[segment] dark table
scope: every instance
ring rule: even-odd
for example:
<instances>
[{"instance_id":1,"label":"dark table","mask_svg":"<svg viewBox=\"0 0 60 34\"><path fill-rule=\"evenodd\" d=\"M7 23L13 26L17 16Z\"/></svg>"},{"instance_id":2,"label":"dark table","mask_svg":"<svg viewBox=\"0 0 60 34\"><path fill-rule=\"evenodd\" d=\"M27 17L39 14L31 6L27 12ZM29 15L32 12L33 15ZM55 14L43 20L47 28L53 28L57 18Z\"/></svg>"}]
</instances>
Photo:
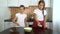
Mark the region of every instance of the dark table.
<instances>
[{"instance_id":1,"label":"dark table","mask_svg":"<svg viewBox=\"0 0 60 34\"><path fill-rule=\"evenodd\" d=\"M18 31L19 30L23 30L18 32L17 30L16 32L16 27L12 27L12 28L7 29L1 32L0 33L1 34L19 34L19 32L26 34L34 34L34 33L33 29L32 32L25 32L23 28L20 27L20 29L18 27ZM58 33L50 29L46 29L48 30L43 30L36 32L35 30L35 33L40 34L58 34ZM15 31L13 32L9 31L11 30Z\"/></svg>"}]
</instances>

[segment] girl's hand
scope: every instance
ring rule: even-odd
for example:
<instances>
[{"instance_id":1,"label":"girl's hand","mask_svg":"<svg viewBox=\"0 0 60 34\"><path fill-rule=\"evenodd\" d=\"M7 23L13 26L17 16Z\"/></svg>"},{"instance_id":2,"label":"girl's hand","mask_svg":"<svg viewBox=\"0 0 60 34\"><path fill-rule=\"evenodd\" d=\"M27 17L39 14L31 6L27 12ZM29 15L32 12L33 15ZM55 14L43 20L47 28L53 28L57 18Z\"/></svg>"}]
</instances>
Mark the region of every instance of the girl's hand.
<instances>
[{"instance_id":1,"label":"girl's hand","mask_svg":"<svg viewBox=\"0 0 60 34\"><path fill-rule=\"evenodd\" d=\"M16 23L17 26L20 26L20 24Z\"/></svg>"},{"instance_id":2,"label":"girl's hand","mask_svg":"<svg viewBox=\"0 0 60 34\"><path fill-rule=\"evenodd\" d=\"M27 25L24 26L27 27Z\"/></svg>"},{"instance_id":3,"label":"girl's hand","mask_svg":"<svg viewBox=\"0 0 60 34\"><path fill-rule=\"evenodd\" d=\"M41 26L39 22L38 24L38 27L42 27L42 24Z\"/></svg>"},{"instance_id":4,"label":"girl's hand","mask_svg":"<svg viewBox=\"0 0 60 34\"><path fill-rule=\"evenodd\" d=\"M44 29L47 30L49 28L45 26L44 25Z\"/></svg>"}]
</instances>

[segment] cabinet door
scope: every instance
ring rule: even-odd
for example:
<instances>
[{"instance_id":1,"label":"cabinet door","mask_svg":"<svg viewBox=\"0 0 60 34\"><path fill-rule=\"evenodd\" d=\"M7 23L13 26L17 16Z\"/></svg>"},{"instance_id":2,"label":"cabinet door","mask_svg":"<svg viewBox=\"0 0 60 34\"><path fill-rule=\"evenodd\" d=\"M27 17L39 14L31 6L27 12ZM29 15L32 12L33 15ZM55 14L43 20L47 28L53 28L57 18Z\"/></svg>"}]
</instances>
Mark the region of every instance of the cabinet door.
<instances>
[{"instance_id":1,"label":"cabinet door","mask_svg":"<svg viewBox=\"0 0 60 34\"><path fill-rule=\"evenodd\" d=\"M28 7L31 1L29 0L19 0L19 6L21 5L25 5L23 6Z\"/></svg>"},{"instance_id":2,"label":"cabinet door","mask_svg":"<svg viewBox=\"0 0 60 34\"><path fill-rule=\"evenodd\" d=\"M10 28L13 27L14 27L16 26L17 25L12 22L10 22Z\"/></svg>"},{"instance_id":3,"label":"cabinet door","mask_svg":"<svg viewBox=\"0 0 60 34\"><path fill-rule=\"evenodd\" d=\"M18 6L18 2L19 4L18 0L8 0L8 6Z\"/></svg>"},{"instance_id":4,"label":"cabinet door","mask_svg":"<svg viewBox=\"0 0 60 34\"><path fill-rule=\"evenodd\" d=\"M38 5L38 2L41 0L30 0L30 5L34 5L32 6ZM50 7L50 1L52 0L44 0L45 2L45 7Z\"/></svg>"},{"instance_id":5,"label":"cabinet door","mask_svg":"<svg viewBox=\"0 0 60 34\"><path fill-rule=\"evenodd\" d=\"M32 6L38 5L38 2L41 0L30 0L30 5L34 5Z\"/></svg>"},{"instance_id":6,"label":"cabinet door","mask_svg":"<svg viewBox=\"0 0 60 34\"><path fill-rule=\"evenodd\" d=\"M10 22L4 22L4 30L8 29L9 27L10 29Z\"/></svg>"},{"instance_id":7,"label":"cabinet door","mask_svg":"<svg viewBox=\"0 0 60 34\"><path fill-rule=\"evenodd\" d=\"M4 20L0 18L0 32L4 31L4 22L1 20Z\"/></svg>"},{"instance_id":8,"label":"cabinet door","mask_svg":"<svg viewBox=\"0 0 60 34\"><path fill-rule=\"evenodd\" d=\"M10 28L15 27L15 24L12 22L5 22L4 25L4 29L6 29Z\"/></svg>"},{"instance_id":9,"label":"cabinet door","mask_svg":"<svg viewBox=\"0 0 60 34\"><path fill-rule=\"evenodd\" d=\"M50 7L50 0L44 0L45 2L45 7Z\"/></svg>"}]
</instances>

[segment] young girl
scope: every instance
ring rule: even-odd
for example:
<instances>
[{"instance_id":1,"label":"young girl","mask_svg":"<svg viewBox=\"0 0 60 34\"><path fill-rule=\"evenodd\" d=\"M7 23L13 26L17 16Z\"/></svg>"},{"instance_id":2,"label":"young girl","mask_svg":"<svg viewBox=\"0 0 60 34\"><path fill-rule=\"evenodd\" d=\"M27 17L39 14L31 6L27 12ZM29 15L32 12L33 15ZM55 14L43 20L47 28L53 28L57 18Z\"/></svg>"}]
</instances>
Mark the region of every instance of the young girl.
<instances>
[{"instance_id":1,"label":"young girl","mask_svg":"<svg viewBox=\"0 0 60 34\"><path fill-rule=\"evenodd\" d=\"M19 13L16 13L15 18L14 16L13 23L17 24L16 25L16 30L14 30L20 33L18 34L24 34L24 27L28 26L27 25L27 21L26 23L27 19L26 20L27 16L28 15L24 14L25 9L24 5L21 5L19 8ZM17 20L17 21L16 22L16 20Z\"/></svg>"},{"instance_id":2,"label":"young girl","mask_svg":"<svg viewBox=\"0 0 60 34\"><path fill-rule=\"evenodd\" d=\"M46 28L46 15L47 13L45 9L45 2L43 1L39 1L38 6L38 8L34 10L34 22L32 26L33 29L34 27L35 31L37 30L41 30L45 28Z\"/></svg>"},{"instance_id":3,"label":"young girl","mask_svg":"<svg viewBox=\"0 0 60 34\"><path fill-rule=\"evenodd\" d=\"M19 10L20 10L18 14L17 12L13 20L13 21L16 25L18 27L23 27L27 26L26 23L27 25L26 20L27 15L25 14L24 13L25 9L24 5L21 5L19 8ZM17 20L17 21L16 22L16 20Z\"/></svg>"}]
</instances>

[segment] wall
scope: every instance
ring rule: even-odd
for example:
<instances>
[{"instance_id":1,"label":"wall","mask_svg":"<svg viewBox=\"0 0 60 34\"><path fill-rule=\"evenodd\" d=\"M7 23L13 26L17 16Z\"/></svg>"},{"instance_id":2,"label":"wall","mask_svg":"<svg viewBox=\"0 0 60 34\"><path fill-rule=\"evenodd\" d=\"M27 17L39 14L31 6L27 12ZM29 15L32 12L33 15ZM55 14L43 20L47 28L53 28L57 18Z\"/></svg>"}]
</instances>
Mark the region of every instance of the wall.
<instances>
[{"instance_id":1,"label":"wall","mask_svg":"<svg viewBox=\"0 0 60 34\"><path fill-rule=\"evenodd\" d=\"M58 31L56 32L60 33L60 3L59 5L60 1L60 0L53 0L53 30Z\"/></svg>"},{"instance_id":2,"label":"wall","mask_svg":"<svg viewBox=\"0 0 60 34\"><path fill-rule=\"evenodd\" d=\"M0 32L4 30L4 24L5 26L4 21L4 19L9 19L10 17L8 8L7 4L7 0L0 0ZM7 25L7 24L6 23L6 25Z\"/></svg>"}]
</instances>

